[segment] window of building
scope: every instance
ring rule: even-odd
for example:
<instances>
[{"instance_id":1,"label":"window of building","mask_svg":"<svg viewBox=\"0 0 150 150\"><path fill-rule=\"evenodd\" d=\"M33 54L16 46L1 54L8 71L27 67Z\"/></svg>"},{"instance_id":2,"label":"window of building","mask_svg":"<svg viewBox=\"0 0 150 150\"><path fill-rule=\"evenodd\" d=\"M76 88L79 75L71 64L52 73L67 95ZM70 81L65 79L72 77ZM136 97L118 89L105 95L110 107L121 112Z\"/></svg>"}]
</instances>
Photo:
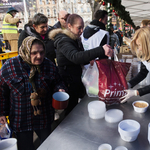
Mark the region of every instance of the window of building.
<instances>
[{"instance_id":1,"label":"window of building","mask_svg":"<svg viewBox=\"0 0 150 150\"><path fill-rule=\"evenodd\" d=\"M49 0L46 0L46 4L49 4Z\"/></svg>"},{"instance_id":2,"label":"window of building","mask_svg":"<svg viewBox=\"0 0 150 150\"><path fill-rule=\"evenodd\" d=\"M55 0L52 0L52 4L55 4Z\"/></svg>"},{"instance_id":3,"label":"window of building","mask_svg":"<svg viewBox=\"0 0 150 150\"><path fill-rule=\"evenodd\" d=\"M70 3L70 0L67 0L67 3Z\"/></svg>"},{"instance_id":4,"label":"window of building","mask_svg":"<svg viewBox=\"0 0 150 150\"><path fill-rule=\"evenodd\" d=\"M77 9L75 7L74 9L74 13L77 13Z\"/></svg>"},{"instance_id":5,"label":"window of building","mask_svg":"<svg viewBox=\"0 0 150 150\"><path fill-rule=\"evenodd\" d=\"M74 0L74 3L76 3L76 0Z\"/></svg>"},{"instance_id":6,"label":"window of building","mask_svg":"<svg viewBox=\"0 0 150 150\"><path fill-rule=\"evenodd\" d=\"M71 13L71 11L69 7L68 9L68 13Z\"/></svg>"},{"instance_id":7,"label":"window of building","mask_svg":"<svg viewBox=\"0 0 150 150\"><path fill-rule=\"evenodd\" d=\"M48 19L48 23L50 26L51 22L51 19L52 18Z\"/></svg>"},{"instance_id":8,"label":"window of building","mask_svg":"<svg viewBox=\"0 0 150 150\"><path fill-rule=\"evenodd\" d=\"M90 8L88 6L87 8L87 12L89 13L90 12Z\"/></svg>"},{"instance_id":9,"label":"window of building","mask_svg":"<svg viewBox=\"0 0 150 150\"><path fill-rule=\"evenodd\" d=\"M54 17L56 16L56 9L55 7L53 11Z\"/></svg>"},{"instance_id":10,"label":"window of building","mask_svg":"<svg viewBox=\"0 0 150 150\"><path fill-rule=\"evenodd\" d=\"M51 9L47 8L47 15L50 16L50 10Z\"/></svg>"},{"instance_id":11,"label":"window of building","mask_svg":"<svg viewBox=\"0 0 150 150\"><path fill-rule=\"evenodd\" d=\"M81 13L83 13L83 8L81 6Z\"/></svg>"},{"instance_id":12,"label":"window of building","mask_svg":"<svg viewBox=\"0 0 150 150\"><path fill-rule=\"evenodd\" d=\"M43 13L43 8L42 9L41 7L40 12Z\"/></svg>"},{"instance_id":13,"label":"window of building","mask_svg":"<svg viewBox=\"0 0 150 150\"><path fill-rule=\"evenodd\" d=\"M39 4L41 5L42 4L42 0L39 0Z\"/></svg>"}]
</instances>

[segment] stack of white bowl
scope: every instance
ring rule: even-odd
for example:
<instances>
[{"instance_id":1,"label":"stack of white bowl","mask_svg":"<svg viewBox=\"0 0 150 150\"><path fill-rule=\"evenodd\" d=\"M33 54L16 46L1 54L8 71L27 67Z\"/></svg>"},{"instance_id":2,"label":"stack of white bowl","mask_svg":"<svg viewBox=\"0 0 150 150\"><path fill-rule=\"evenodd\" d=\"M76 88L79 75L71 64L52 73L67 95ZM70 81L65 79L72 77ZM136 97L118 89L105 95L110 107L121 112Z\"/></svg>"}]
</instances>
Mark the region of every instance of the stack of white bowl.
<instances>
[{"instance_id":1,"label":"stack of white bowl","mask_svg":"<svg viewBox=\"0 0 150 150\"><path fill-rule=\"evenodd\" d=\"M104 117L105 116L106 108L106 104L102 101L97 100L90 102L88 105L88 107L89 117L93 119L100 119Z\"/></svg>"}]
</instances>

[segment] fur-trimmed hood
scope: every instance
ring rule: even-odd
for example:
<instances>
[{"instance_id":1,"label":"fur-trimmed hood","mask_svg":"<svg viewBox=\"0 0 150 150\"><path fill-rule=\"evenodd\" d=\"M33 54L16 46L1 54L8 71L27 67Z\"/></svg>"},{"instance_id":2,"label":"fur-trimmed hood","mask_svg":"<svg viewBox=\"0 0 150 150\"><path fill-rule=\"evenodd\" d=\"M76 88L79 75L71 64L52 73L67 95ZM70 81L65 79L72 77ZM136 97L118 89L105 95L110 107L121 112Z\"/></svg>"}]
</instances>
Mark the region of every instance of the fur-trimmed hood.
<instances>
[{"instance_id":1,"label":"fur-trimmed hood","mask_svg":"<svg viewBox=\"0 0 150 150\"><path fill-rule=\"evenodd\" d=\"M62 29L61 28L57 29L53 29L49 34L49 39L54 40L55 36L58 34L64 34L71 38L71 39L75 40L78 38L74 35L76 34L74 34L70 31L66 29Z\"/></svg>"}]
</instances>

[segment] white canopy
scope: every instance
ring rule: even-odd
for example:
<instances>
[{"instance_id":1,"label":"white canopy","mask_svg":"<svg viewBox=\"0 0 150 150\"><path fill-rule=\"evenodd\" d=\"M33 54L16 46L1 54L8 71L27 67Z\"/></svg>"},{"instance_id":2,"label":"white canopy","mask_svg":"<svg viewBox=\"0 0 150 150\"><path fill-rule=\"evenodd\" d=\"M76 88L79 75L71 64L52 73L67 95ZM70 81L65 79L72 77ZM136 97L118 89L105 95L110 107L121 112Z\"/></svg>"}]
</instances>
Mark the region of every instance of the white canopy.
<instances>
[{"instance_id":1,"label":"white canopy","mask_svg":"<svg viewBox=\"0 0 150 150\"><path fill-rule=\"evenodd\" d=\"M150 0L122 0L122 4L126 9L126 11L129 11L131 18L136 26L138 25L140 26L142 20L146 19L150 19Z\"/></svg>"}]
</instances>

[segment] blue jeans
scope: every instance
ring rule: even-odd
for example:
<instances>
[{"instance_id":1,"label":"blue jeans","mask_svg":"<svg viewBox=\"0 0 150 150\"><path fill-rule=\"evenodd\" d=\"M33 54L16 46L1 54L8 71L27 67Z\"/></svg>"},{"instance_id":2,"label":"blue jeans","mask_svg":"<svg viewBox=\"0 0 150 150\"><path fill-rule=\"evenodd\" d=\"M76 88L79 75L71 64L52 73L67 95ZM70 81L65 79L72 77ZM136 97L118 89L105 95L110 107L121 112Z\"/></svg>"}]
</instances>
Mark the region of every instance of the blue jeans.
<instances>
[{"instance_id":1,"label":"blue jeans","mask_svg":"<svg viewBox=\"0 0 150 150\"><path fill-rule=\"evenodd\" d=\"M33 142L33 131L27 131L23 132L18 132L16 133L17 139L18 150L35 150ZM51 131L51 127L48 127L50 128L46 128L41 130L35 130L35 132L39 138L42 145L42 142L50 135Z\"/></svg>"}]
</instances>

